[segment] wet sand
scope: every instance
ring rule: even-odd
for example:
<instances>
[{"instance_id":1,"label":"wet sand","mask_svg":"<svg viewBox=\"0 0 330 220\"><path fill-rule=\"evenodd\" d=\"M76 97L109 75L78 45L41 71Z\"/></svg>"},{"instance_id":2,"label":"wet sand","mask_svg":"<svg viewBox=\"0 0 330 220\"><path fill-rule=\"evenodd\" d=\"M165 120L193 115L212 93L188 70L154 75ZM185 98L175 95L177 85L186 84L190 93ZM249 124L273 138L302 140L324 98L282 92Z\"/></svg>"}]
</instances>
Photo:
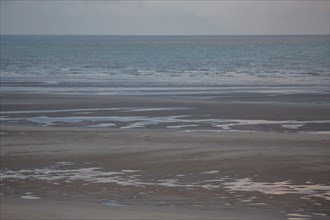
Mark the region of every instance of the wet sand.
<instances>
[{"instance_id":1,"label":"wet sand","mask_svg":"<svg viewBox=\"0 0 330 220\"><path fill-rule=\"evenodd\" d=\"M269 94L255 98L256 94L246 95L237 94L229 101L227 96L223 95L220 97L216 95L204 97L188 95L184 96L165 95L153 96L96 96L23 94L1 94L1 123L12 125L17 124L59 127L91 127L95 128L104 127L111 129L156 129L196 131L244 131L290 132L303 132L307 133L314 132L329 132L329 106L326 97L322 94L316 95L314 102L311 102L310 97L304 94L288 95L274 95L271 99ZM297 101L293 101L295 97Z\"/></svg>"},{"instance_id":2,"label":"wet sand","mask_svg":"<svg viewBox=\"0 0 330 220\"><path fill-rule=\"evenodd\" d=\"M274 215L301 214L324 220L329 213L329 192L324 187L319 191L312 191L314 186L328 186L328 174L329 170L328 147L329 141L327 135L252 133L184 133L157 131L148 132L144 131L112 132L100 129L96 132L92 129L17 127L3 126L2 131L1 166L3 171L2 192L5 196L20 198L29 195L40 197L40 201L46 199L65 201L100 203L111 201L130 207L140 206L155 207L170 207L218 211L217 219L226 219L221 215L223 207L231 208L254 209L262 211L269 210ZM236 190L234 185L247 178L251 179L250 186ZM4 209L4 215L12 216ZM280 181L289 183L281 186ZM271 186L266 190L262 189L267 185ZM23 178L15 175L23 173ZM282 193L281 187L288 191ZM107 172L118 172L115 175ZM2 204L6 204L5 198ZM96 170L99 174L95 175Z\"/></svg>"},{"instance_id":3,"label":"wet sand","mask_svg":"<svg viewBox=\"0 0 330 220\"><path fill-rule=\"evenodd\" d=\"M146 220L181 219L203 219L207 220L212 219L240 219L255 220L262 219L273 220L277 219L282 215L277 215L268 210L245 208L232 208L224 207L218 210L204 210L183 208L171 207L159 207L137 206L125 206L115 207L102 204L74 201L57 201L44 199L38 200L24 200L12 198L2 199L3 204L1 208L1 219L11 219L20 220L33 219L37 220L52 219L111 219L115 220L120 219L129 219L138 220L142 219Z\"/></svg>"},{"instance_id":4,"label":"wet sand","mask_svg":"<svg viewBox=\"0 0 330 220\"><path fill-rule=\"evenodd\" d=\"M184 111L180 110L175 112L187 115L198 116L202 116L213 115L225 119L250 119L273 120L316 120L329 119L329 96L321 94L317 95L295 94L286 95L280 94L268 95L244 94L224 94L220 96L212 94L202 96L194 95L183 95L179 96L171 95L127 96L123 95L115 96L71 95L27 94L3 93L1 96L1 111L49 110L60 109L87 109L92 108L101 110L104 108L120 108L137 107L144 108L148 107L157 108L167 107L188 108ZM163 111L147 111L148 116L167 114ZM131 112L131 115L143 115L146 113L142 112ZM94 112L95 115L102 115L102 112Z\"/></svg>"},{"instance_id":5,"label":"wet sand","mask_svg":"<svg viewBox=\"0 0 330 220\"><path fill-rule=\"evenodd\" d=\"M17 123L4 122L1 126L1 219L81 219L218 219L321 219L329 219L329 135L309 132L286 132L281 127L271 131L263 131L257 128L252 132L222 131L218 132L200 131L186 131L163 127L125 129L115 128L89 128L81 126L64 124L51 126L42 126L22 121ZM2 111L18 111L56 109L151 107L155 108L176 106L189 109L173 111L157 111L117 112L121 116L144 114L160 116L168 114L182 113L200 117L208 112L214 116L231 118L235 115L241 119L294 120L328 120L328 105L318 104L275 102L269 105L251 100L244 102L229 102L216 100L164 97L84 97L29 95L8 95L2 97ZM47 113L49 117L59 116L69 116L72 112ZM21 113L19 117L31 116L31 113ZM93 115L110 113L94 111ZM46 113L32 113L41 117Z\"/></svg>"}]
</instances>

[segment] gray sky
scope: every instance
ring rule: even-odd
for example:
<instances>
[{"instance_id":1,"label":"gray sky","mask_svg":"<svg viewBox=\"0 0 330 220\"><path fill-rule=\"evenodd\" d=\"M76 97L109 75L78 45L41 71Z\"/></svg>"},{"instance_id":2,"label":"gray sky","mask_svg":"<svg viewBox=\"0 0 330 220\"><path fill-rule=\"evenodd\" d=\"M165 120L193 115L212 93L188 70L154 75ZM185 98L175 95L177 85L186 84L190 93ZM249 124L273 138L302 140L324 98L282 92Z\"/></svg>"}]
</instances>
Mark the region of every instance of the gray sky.
<instances>
[{"instance_id":1,"label":"gray sky","mask_svg":"<svg viewBox=\"0 0 330 220\"><path fill-rule=\"evenodd\" d=\"M156 1L128 1L122 2L118 1L12 1L1 1L1 34L90 34L123 35L138 34L147 35L151 34L162 35L176 35L185 34L202 35L249 34L329 34L329 1L308 0L310 1L289 0L279 1L274 0L254 1Z\"/></svg>"}]
</instances>

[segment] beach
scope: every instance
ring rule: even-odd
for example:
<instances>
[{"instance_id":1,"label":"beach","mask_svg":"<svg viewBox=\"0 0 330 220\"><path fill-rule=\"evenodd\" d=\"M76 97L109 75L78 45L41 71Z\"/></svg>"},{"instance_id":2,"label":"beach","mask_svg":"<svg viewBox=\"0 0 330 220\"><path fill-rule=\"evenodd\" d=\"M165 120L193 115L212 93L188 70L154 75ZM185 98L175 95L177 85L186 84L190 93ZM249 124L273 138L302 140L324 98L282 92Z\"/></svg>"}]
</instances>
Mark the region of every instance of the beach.
<instances>
[{"instance_id":1,"label":"beach","mask_svg":"<svg viewBox=\"0 0 330 220\"><path fill-rule=\"evenodd\" d=\"M329 215L329 136L326 124L328 105L316 102L312 104L286 102L287 97L266 105L260 100L254 100L255 95L239 100L239 96L233 98L234 102L216 96L208 99L189 97L155 96L89 96L30 94L2 94L1 157L1 219L8 219L278 219L327 219ZM296 95L295 100L306 97ZM186 115L179 120L178 115ZM103 118L107 115L113 118Z\"/></svg>"},{"instance_id":2,"label":"beach","mask_svg":"<svg viewBox=\"0 0 330 220\"><path fill-rule=\"evenodd\" d=\"M157 219L280 220L324 220L329 218L330 182L329 148L330 123L329 110L329 35L205 36L163 36L1 35L0 126L0 155L1 159L0 176L1 219L114 219Z\"/></svg>"}]
</instances>

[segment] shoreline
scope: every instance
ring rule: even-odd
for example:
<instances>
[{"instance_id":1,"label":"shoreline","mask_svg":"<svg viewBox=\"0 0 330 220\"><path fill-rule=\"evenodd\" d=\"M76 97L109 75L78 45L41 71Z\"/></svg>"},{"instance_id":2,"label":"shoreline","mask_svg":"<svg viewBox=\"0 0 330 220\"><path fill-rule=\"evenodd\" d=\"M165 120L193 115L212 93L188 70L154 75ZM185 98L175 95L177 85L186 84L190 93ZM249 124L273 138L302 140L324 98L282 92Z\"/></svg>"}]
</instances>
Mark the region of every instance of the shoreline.
<instances>
[{"instance_id":1,"label":"shoreline","mask_svg":"<svg viewBox=\"0 0 330 220\"><path fill-rule=\"evenodd\" d=\"M293 133L328 132L330 127L329 112L329 105L324 103L310 103L308 96L303 103L271 101L276 100L280 97L272 99L268 97L258 101L254 100L253 95L246 95L244 103L241 99L228 101L226 98L215 96L205 99L187 96L145 96L141 97L131 96L88 96L82 95L76 96L16 94L1 94L1 124L6 125L14 124L33 126L60 127L78 127L105 128L113 130L118 129L147 129L185 131L223 131L227 132L236 131L248 132L253 131L260 132L264 131L268 132ZM304 99L304 95L296 95L296 99ZM319 99L325 101L324 96Z\"/></svg>"},{"instance_id":2,"label":"shoreline","mask_svg":"<svg viewBox=\"0 0 330 220\"><path fill-rule=\"evenodd\" d=\"M5 219L27 218L36 219L104 218L165 219L282 219L288 220L293 218L323 220L329 217L330 186L329 179L329 105L310 102L310 98L300 94L289 98L300 99L300 103L288 101L288 97L278 96L256 98L252 95L236 96L232 99L216 96L206 98L187 96L72 96L20 94L1 94L1 200L2 214ZM324 96L318 96L319 100L326 101ZM72 207L74 212L68 213Z\"/></svg>"}]
</instances>

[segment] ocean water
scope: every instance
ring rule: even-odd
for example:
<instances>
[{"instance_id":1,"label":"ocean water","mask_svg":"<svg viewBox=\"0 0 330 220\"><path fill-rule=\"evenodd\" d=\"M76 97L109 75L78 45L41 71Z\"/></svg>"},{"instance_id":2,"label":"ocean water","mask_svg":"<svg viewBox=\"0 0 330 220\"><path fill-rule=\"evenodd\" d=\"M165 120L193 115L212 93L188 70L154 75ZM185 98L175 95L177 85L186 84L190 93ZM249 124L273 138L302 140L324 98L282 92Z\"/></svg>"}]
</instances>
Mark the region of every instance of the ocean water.
<instances>
[{"instance_id":1,"label":"ocean water","mask_svg":"<svg viewBox=\"0 0 330 220\"><path fill-rule=\"evenodd\" d=\"M1 35L1 92L81 94L181 94L220 93L226 91L262 91L269 92L274 90L278 92L289 93L294 91L328 93L330 76L329 63L329 35L311 36L41 36Z\"/></svg>"}]
</instances>

